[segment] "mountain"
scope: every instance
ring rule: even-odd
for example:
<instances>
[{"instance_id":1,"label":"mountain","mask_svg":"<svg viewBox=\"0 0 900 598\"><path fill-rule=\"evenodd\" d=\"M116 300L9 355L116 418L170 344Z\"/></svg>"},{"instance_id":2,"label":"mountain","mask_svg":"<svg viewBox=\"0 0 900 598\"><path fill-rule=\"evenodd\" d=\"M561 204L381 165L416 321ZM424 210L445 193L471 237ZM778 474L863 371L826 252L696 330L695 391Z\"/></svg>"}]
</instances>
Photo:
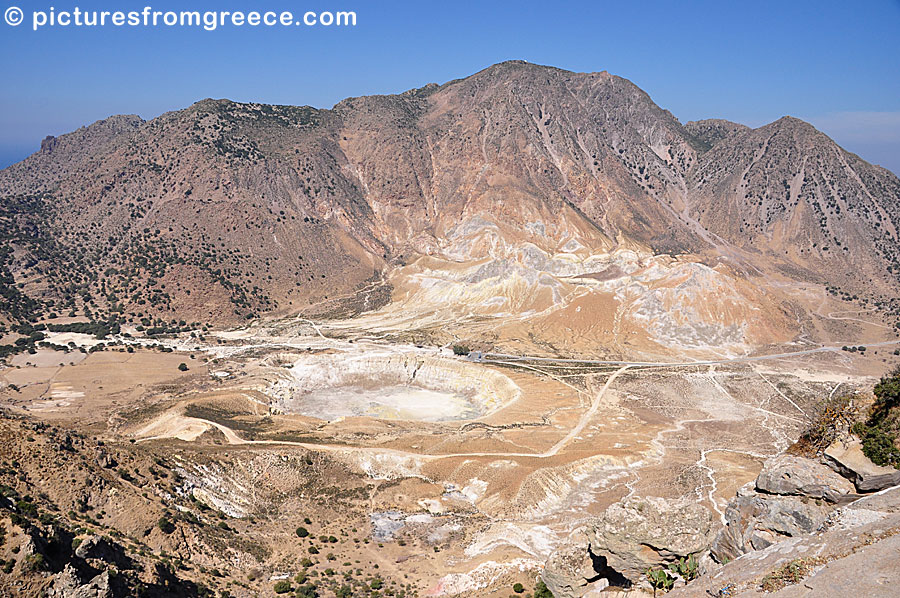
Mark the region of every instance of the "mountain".
<instances>
[{"instance_id":1,"label":"mountain","mask_svg":"<svg viewBox=\"0 0 900 598\"><path fill-rule=\"evenodd\" d=\"M900 221L900 181L888 171L871 165L843 149L809 124L791 117L786 117L754 130L743 130L726 136L699 160L697 166L690 174L692 192L691 213L708 230L736 246L779 257L785 269L795 266L810 268L810 276L824 267L829 271L851 274L857 283L896 284L900 258L897 226Z\"/></svg>"},{"instance_id":2,"label":"mountain","mask_svg":"<svg viewBox=\"0 0 900 598\"><path fill-rule=\"evenodd\" d=\"M471 317L503 322L490 332L500 344L522 336L519 322L526 316L537 346L566 353L580 343L592 353L629 352L627 333L643 348L726 346L735 349L791 339L798 332L796 311L806 309L787 288L815 284L845 296L868 297L884 311L894 311L900 274L900 180L844 150L808 124L789 117L756 129L716 119L682 124L630 81L605 72L584 74L512 60L464 78L395 95L348 98L330 110L206 100L146 122L134 116L113 117L61 137L45 139L39 152L0 172L0 230L6 246L1 274L12 280L0 306L7 320L33 320L51 311L156 327L190 322L229 326L252 318L304 312L336 317L380 308L385 317L416 317L416 327L437 327Z\"/></svg>"}]
</instances>

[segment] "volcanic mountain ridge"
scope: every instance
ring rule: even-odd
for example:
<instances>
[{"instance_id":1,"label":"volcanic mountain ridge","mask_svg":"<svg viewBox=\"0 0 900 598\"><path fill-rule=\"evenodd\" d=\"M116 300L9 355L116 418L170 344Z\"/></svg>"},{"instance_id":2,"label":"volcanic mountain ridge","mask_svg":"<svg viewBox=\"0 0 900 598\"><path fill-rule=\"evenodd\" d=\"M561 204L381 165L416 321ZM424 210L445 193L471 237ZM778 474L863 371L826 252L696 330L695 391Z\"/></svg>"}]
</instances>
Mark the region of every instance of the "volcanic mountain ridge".
<instances>
[{"instance_id":1,"label":"volcanic mountain ridge","mask_svg":"<svg viewBox=\"0 0 900 598\"><path fill-rule=\"evenodd\" d=\"M533 346L552 353L618 354L712 347L741 352L760 344L826 334L816 322L826 301L855 300L896 320L900 262L900 182L894 175L847 152L807 123L788 117L756 129L718 119L682 124L630 81L607 73L578 73L511 60L466 78L395 95L348 98L330 110L206 100L146 122L135 116L116 116L43 143L39 152L0 172L0 232L4 238L1 275L8 281L0 309L7 322L34 321L48 314L82 316L114 326L128 323L158 330L230 325L260 317L302 312L326 318L377 310L386 318L415 315L416 326L440 331L452 321L454 338L472 334L460 322L492 322L492 341L507 347L527 319Z\"/></svg>"}]
</instances>

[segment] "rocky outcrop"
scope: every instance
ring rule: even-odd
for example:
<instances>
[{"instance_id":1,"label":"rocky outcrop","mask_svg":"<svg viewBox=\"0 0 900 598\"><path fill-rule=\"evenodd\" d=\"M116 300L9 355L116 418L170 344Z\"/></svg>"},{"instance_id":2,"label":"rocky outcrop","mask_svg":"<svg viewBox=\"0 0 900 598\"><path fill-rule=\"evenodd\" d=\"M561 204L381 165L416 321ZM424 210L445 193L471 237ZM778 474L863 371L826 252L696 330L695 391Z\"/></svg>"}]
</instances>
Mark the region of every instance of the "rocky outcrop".
<instances>
[{"instance_id":1,"label":"rocky outcrop","mask_svg":"<svg viewBox=\"0 0 900 598\"><path fill-rule=\"evenodd\" d=\"M651 497L639 499L632 498L610 506L589 530L590 548L591 553L605 557L609 566L633 582L642 578L648 568L708 549L711 540L712 522L709 510L691 500L673 500Z\"/></svg>"},{"instance_id":2,"label":"rocky outcrop","mask_svg":"<svg viewBox=\"0 0 900 598\"><path fill-rule=\"evenodd\" d=\"M626 588L642 584L647 570L652 567L670 563L681 557L704 553L708 550L712 536L712 520L709 510L687 499L676 500L650 497L641 499L630 498L609 507L602 515L574 534L547 561L542 578L556 598L577 598L610 586Z\"/></svg>"},{"instance_id":3,"label":"rocky outcrop","mask_svg":"<svg viewBox=\"0 0 900 598\"><path fill-rule=\"evenodd\" d=\"M766 461L756 481L757 490L771 494L805 496L816 499L824 499L832 503L836 503L852 499L855 494L855 487L846 479L825 465L813 460L791 455L782 455Z\"/></svg>"},{"instance_id":4,"label":"rocky outcrop","mask_svg":"<svg viewBox=\"0 0 900 598\"><path fill-rule=\"evenodd\" d=\"M704 598L724 596L731 598L755 598L762 595L764 585L768 596L779 598L845 598L849 596L865 596L869 598L886 598L896 596L900 577L897 556L900 551L900 486L856 500L851 504L836 508L821 527L813 533L786 539L761 550L733 560L715 572L705 575L685 586L667 594L667 598Z\"/></svg>"},{"instance_id":5,"label":"rocky outcrop","mask_svg":"<svg viewBox=\"0 0 900 598\"><path fill-rule=\"evenodd\" d=\"M860 492L872 492L895 486L900 484L900 471L891 467L884 467L876 465L863 454L859 440L835 443L825 451L825 457L827 464L840 474L852 481Z\"/></svg>"},{"instance_id":6,"label":"rocky outcrop","mask_svg":"<svg viewBox=\"0 0 900 598\"><path fill-rule=\"evenodd\" d=\"M830 510L827 506L807 498L793 497L772 497L756 494L739 497L729 503L726 512L726 527L717 535L712 547L712 554L718 562L727 562L749 552L763 549L788 537L795 537L813 532L824 523Z\"/></svg>"},{"instance_id":7,"label":"rocky outcrop","mask_svg":"<svg viewBox=\"0 0 900 598\"><path fill-rule=\"evenodd\" d=\"M114 594L110 587L109 571L104 571L85 583L81 581L77 572L71 565L67 565L64 570L55 576L48 593L48 598L112 598Z\"/></svg>"},{"instance_id":8,"label":"rocky outcrop","mask_svg":"<svg viewBox=\"0 0 900 598\"><path fill-rule=\"evenodd\" d=\"M590 543L585 529L579 529L574 532L561 547L552 554L545 565L542 575L543 580L556 598L571 598L583 596L587 590L588 586L596 580L597 574L589 547Z\"/></svg>"},{"instance_id":9,"label":"rocky outcrop","mask_svg":"<svg viewBox=\"0 0 900 598\"><path fill-rule=\"evenodd\" d=\"M858 442L834 445L826 451L825 460L831 467L819 461L792 455L781 455L766 461L758 476L753 489L742 489L726 508L726 526L717 535L710 551L718 562L726 562L747 553L764 549L789 537L798 537L815 532L823 525L837 504L848 504L860 498L860 493L900 484L900 471L876 466L861 453Z\"/></svg>"},{"instance_id":10,"label":"rocky outcrop","mask_svg":"<svg viewBox=\"0 0 900 598\"><path fill-rule=\"evenodd\" d=\"M112 456L102 449L98 449L97 454L96 461L98 465L102 468L107 469L111 469L117 467L118 463Z\"/></svg>"},{"instance_id":11,"label":"rocky outcrop","mask_svg":"<svg viewBox=\"0 0 900 598\"><path fill-rule=\"evenodd\" d=\"M789 537L796 537L811 533L824 524L835 503L846 503L858 498L853 484L819 461L786 454L769 459L765 462L756 480L754 488L743 488L728 505L725 512L726 526L717 535L711 550L713 557L720 562L727 562L749 552L763 549Z\"/></svg>"},{"instance_id":12,"label":"rocky outcrop","mask_svg":"<svg viewBox=\"0 0 900 598\"><path fill-rule=\"evenodd\" d=\"M131 568L134 565L132 559L128 556L120 545L111 543L101 536L90 536L82 541L77 547L75 551L76 556L83 559L96 559L123 569Z\"/></svg>"},{"instance_id":13,"label":"rocky outcrop","mask_svg":"<svg viewBox=\"0 0 900 598\"><path fill-rule=\"evenodd\" d=\"M857 485L819 461L792 455L782 455L766 461L754 485L741 490L725 509L726 526L710 541L712 522L708 509L689 501L676 501L659 498L629 499L609 507L604 514L573 534L547 561L542 577L557 598L579 598L609 586L629 587L643 584L647 569L669 563L681 556L711 554L719 562L736 561L751 553L756 554L788 541L822 533L837 517L843 520L872 519L871 511L895 514L900 512L900 490L862 498L856 493L892 479L893 473L844 457ZM840 505L852 505L841 511Z\"/></svg>"}]
</instances>

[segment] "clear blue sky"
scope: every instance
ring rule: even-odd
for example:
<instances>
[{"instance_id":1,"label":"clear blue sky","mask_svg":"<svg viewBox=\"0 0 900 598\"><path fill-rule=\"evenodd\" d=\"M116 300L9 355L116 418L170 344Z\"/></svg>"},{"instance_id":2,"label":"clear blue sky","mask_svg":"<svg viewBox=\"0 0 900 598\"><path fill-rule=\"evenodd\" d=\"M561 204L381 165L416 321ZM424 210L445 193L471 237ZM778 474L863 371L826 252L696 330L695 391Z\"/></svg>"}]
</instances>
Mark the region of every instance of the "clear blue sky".
<instances>
[{"instance_id":1,"label":"clear blue sky","mask_svg":"<svg viewBox=\"0 0 900 598\"><path fill-rule=\"evenodd\" d=\"M683 121L717 116L757 126L789 114L808 120L869 161L900 171L900 0L751 2L709 1L485 1L481 2L361 0L307 1L181 1L5 0L0 9L16 4L25 11L25 21L19 28L0 23L0 167L16 162L37 149L43 136L61 134L112 114L135 113L147 119L207 97L328 107L347 96L398 92L430 82L443 82L467 75L502 60L521 59L578 71L608 71L630 79ZM31 11L55 9L141 10L147 3L157 10L354 10L359 24L351 29L290 27L224 28L213 32L181 28L31 28Z\"/></svg>"}]
</instances>

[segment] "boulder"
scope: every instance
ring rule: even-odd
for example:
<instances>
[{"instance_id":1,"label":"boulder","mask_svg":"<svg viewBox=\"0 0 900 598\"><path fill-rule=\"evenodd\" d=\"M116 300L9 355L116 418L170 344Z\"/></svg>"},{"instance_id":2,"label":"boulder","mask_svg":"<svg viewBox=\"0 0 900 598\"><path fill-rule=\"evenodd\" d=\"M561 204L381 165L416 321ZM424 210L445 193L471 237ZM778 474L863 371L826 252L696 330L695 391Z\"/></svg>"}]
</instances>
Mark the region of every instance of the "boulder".
<instances>
[{"instance_id":1,"label":"boulder","mask_svg":"<svg viewBox=\"0 0 900 598\"><path fill-rule=\"evenodd\" d=\"M619 574L633 584L642 581L648 568L672 562L681 557L704 552L709 549L712 538L712 518L709 510L692 500L649 497L640 499L634 498L626 499L611 506L589 526L590 552L595 562L595 570L598 564L608 570L609 575ZM612 586L617 584L607 576Z\"/></svg>"},{"instance_id":2,"label":"boulder","mask_svg":"<svg viewBox=\"0 0 900 598\"><path fill-rule=\"evenodd\" d=\"M571 534L567 540L555 551L551 555L547 561L541 576L544 582L556 598L578 598L585 595L588 585L597 577L589 549L589 540L583 529L579 529Z\"/></svg>"},{"instance_id":3,"label":"boulder","mask_svg":"<svg viewBox=\"0 0 900 598\"><path fill-rule=\"evenodd\" d=\"M861 444L857 439L849 442L838 441L826 449L825 453L826 463L834 470L854 483L859 492L874 492L900 484L900 470L876 465L862 452Z\"/></svg>"},{"instance_id":4,"label":"boulder","mask_svg":"<svg viewBox=\"0 0 900 598\"><path fill-rule=\"evenodd\" d=\"M115 468L118 464L116 460L103 449L98 449L97 454L96 462L101 468L108 469Z\"/></svg>"},{"instance_id":5,"label":"boulder","mask_svg":"<svg viewBox=\"0 0 900 598\"><path fill-rule=\"evenodd\" d=\"M647 568L667 564L691 554L700 555L708 551L712 536L712 517L707 509L693 501L684 499L674 500L652 497L642 499L630 498L611 506L600 516L591 520L584 528L576 531L549 558L542 573L542 579L556 598L579 598L593 596L609 596L608 588L621 588L626 590L644 583Z\"/></svg>"},{"instance_id":6,"label":"boulder","mask_svg":"<svg viewBox=\"0 0 900 598\"><path fill-rule=\"evenodd\" d=\"M67 564L62 571L54 576L52 583L47 594L48 598L113 598L113 593L110 587L109 571L104 571L86 582L82 581L72 564Z\"/></svg>"},{"instance_id":7,"label":"boulder","mask_svg":"<svg viewBox=\"0 0 900 598\"><path fill-rule=\"evenodd\" d=\"M792 455L781 455L766 461L756 480L756 489L767 494L805 496L818 499L824 499L832 503L847 502L855 497L855 486L845 478L820 462Z\"/></svg>"},{"instance_id":8,"label":"boulder","mask_svg":"<svg viewBox=\"0 0 900 598\"><path fill-rule=\"evenodd\" d=\"M788 537L794 537L813 532L823 525L832 509L826 505L806 497L752 495L737 497L728 504L725 514L727 526L718 533L712 545L712 554L718 562L729 561L754 550L761 550Z\"/></svg>"},{"instance_id":9,"label":"boulder","mask_svg":"<svg viewBox=\"0 0 900 598\"><path fill-rule=\"evenodd\" d=\"M109 564L113 564L122 569L128 569L133 566L133 562L131 558L126 555L123 549L120 545L111 543L101 536L94 535L84 539L78 546L75 551L76 556L83 559L97 559Z\"/></svg>"}]
</instances>

